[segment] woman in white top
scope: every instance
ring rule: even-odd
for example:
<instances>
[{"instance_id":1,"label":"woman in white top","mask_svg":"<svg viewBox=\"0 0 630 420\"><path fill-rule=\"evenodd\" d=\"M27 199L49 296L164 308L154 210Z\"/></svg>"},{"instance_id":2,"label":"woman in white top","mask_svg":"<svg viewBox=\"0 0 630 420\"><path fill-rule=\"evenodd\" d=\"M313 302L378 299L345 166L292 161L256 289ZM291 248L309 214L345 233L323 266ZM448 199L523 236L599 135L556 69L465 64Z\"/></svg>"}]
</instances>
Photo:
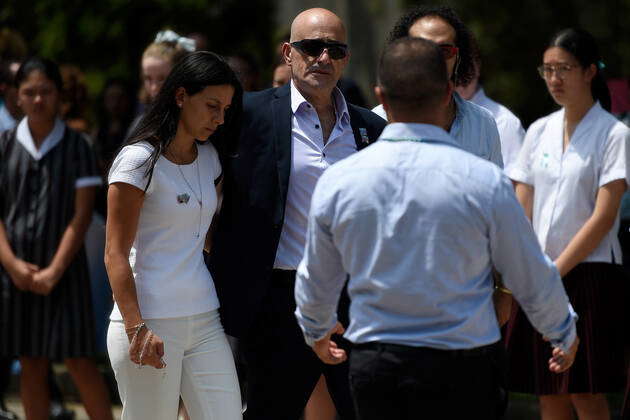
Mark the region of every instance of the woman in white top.
<instances>
[{"instance_id":1,"label":"woman in white top","mask_svg":"<svg viewBox=\"0 0 630 420\"><path fill-rule=\"evenodd\" d=\"M209 228L220 201L222 167L217 150L225 150L223 139L228 139L240 113L242 90L234 73L220 57L210 52L196 52L185 57L173 68L152 106L116 157L109 172L107 236L105 260L115 301L108 333L108 349L123 405L122 419L176 419L180 394L192 419L241 419L241 400L233 359L219 319L217 298L212 278L203 261L203 248L209 249Z\"/></svg>"},{"instance_id":2,"label":"woman in white top","mask_svg":"<svg viewBox=\"0 0 630 420\"><path fill-rule=\"evenodd\" d=\"M601 72L603 66L595 41L591 35L582 30L566 29L554 36L544 55L539 71L552 97L563 108L535 122L528 129L517 163L507 174L516 182L517 196L531 220L542 247L558 268L573 306L579 316L578 335L582 339L573 367L564 374L550 374L546 368L551 354L551 346L532 330L522 311L512 314L506 337L510 361L510 390L540 395L542 419L570 419L575 409L580 419L609 419L610 413L604 393L621 390L624 385L624 335L628 333L623 314L625 310L624 294L626 286L621 267L622 257L617 237L620 201L628 183L628 153L629 129L609 114L610 97Z\"/></svg>"}]
</instances>

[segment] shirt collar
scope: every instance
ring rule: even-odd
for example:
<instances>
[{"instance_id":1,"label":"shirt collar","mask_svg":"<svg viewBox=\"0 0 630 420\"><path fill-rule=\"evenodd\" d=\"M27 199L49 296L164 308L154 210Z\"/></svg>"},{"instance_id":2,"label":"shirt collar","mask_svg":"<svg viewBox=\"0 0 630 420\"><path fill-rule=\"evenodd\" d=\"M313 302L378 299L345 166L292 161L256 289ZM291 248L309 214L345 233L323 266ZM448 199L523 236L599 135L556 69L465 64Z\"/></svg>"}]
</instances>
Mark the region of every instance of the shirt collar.
<instances>
[{"instance_id":1,"label":"shirt collar","mask_svg":"<svg viewBox=\"0 0 630 420\"><path fill-rule=\"evenodd\" d=\"M590 120L596 118L599 113L604 111L599 101L595 101L591 108L587 112L583 117L574 131L574 136L578 129L578 128L589 123ZM558 123L559 124L563 125L564 123L565 108L563 107L557 112L556 112L554 116Z\"/></svg>"},{"instance_id":2,"label":"shirt collar","mask_svg":"<svg viewBox=\"0 0 630 420\"><path fill-rule=\"evenodd\" d=\"M457 136L463 122L466 110L466 106L467 106L466 102L457 92L453 92L453 97L455 104L455 118L451 126L450 131L450 135Z\"/></svg>"},{"instance_id":3,"label":"shirt collar","mask_svg":"<svg viewBox=\"0 0 630 420\"><path fill-rule=\"evenodd\" d=\"M379 139L384 139L418 141L438 142L447 144L459 148L460 146L445 130L440 127L434 125L415 123L390 123L384 129Z\"/></svg>"},{"instance_id":4,"label":"shirt collar","mask_svg":"<svg viewBox=\"0 0 630 420\"><path fill-rule=\"evenodd\" d=\"M335 86L332 93L333 99L335 102L337 113L337 119L344 123L349 123L350 118L346 101L341 91ZM293 114L297 113L300 107L306 104L310 105L291 80L290 82L291 102L291 107Z\"/></svg>"},{"instance_id":5,"label":"shirt collar","mask_svg":"<svg viewBox=\"0 0 630 420\"><path fill-rule=\"evenodd\" d=\"M592 106L583 118L582 121L588 121L591 119L596 117L599 113L603 111L603 109L599 101L595 101L594 105Z\"/></svg>"},{"instance_id":6,"label":"shirt collar","mask_svg":"<svg viewBox=\"0 0 630 420\"><path fill-rule=\"evenodd\" d=\"M65 124L60 119L56 119L53 129L43 141L39 149L36 147L28 125L28 118L26 117L21 120L18 126L16 134L17 140L35 160L40 160L62 140L64 134Z\"/></svg>"},{"instance_id":7,"label":"shirt collar","mask_svg":"<svg viewBox=\"0 0 630 420\"><path fill-rule=\"evenodd\" d=\"M470 100L472 102L476 104L479 104L485 102L488 98L484 91L483 87L479 86L479 88Z\"/></svg>"}]
</instances>

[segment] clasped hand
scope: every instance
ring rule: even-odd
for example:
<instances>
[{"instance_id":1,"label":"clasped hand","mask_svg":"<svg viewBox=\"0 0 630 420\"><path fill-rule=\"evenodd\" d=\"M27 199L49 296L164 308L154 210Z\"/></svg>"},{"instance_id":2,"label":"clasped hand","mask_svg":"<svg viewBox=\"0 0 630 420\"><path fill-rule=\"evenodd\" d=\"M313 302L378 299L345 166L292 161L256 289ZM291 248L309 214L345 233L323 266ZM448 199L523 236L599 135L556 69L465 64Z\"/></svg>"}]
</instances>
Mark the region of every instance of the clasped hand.
<instances>
[{"instance_id":1,"label":"clasped hand","mask_svg":"<svg viewBox=\"0 0 630 420\"><path fill-rule=\"evenodd\" d=\"M42 269L38 266L19 259L17 259L7 270L16 288L22 291L30 291L37 294L44 295L49 295L58 282L61 276L60 272L51 266Z\"/></svg>"}]
</instances>

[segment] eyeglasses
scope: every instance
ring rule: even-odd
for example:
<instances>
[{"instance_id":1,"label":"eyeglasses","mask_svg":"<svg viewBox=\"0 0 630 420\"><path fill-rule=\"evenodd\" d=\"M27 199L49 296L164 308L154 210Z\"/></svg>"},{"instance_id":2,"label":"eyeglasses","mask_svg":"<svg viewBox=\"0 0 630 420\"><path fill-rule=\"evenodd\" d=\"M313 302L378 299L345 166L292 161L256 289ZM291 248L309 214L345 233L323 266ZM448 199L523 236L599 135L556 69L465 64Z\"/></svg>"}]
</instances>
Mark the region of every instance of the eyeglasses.
<instances>
[{"instance_id":1,"label":"eyeglasses","mask_svg":"<svg viewBox=\"0 0 630 420\"><path fill-rule=\"evenodd\" d=\"M459 48L452 44L443 43L445 44L438 44L443 54L445 59L449 59L453 57L458 54L459 50Z\"/></svg>"},{"instance_id":2,"label":"eyeglasses","mask_svg":"<svg viewBox=\"0 0 630 420\"><path fill-rule=\"evenodd\" d=\"M547 80L551 79L554 72L560 80L564 80L566 73L570 72L570 71L579 66L569 64L547 65L542 64L537 69L539 74L543 79Z\"/></svg>"},{"instance_id":3,"label":"eyeglasses","mask_svg":"<svg viewBox=\"0 0 630 420\"><path fill-rule=\"evenodd\" d=\"M290 43L290 45L312 57L319 57L325 49L332 60L344 59L348 53L348 45L338 42L331 41L331 42L318 39L305 39L303 40Z\"/></svg>"}]
</instances>

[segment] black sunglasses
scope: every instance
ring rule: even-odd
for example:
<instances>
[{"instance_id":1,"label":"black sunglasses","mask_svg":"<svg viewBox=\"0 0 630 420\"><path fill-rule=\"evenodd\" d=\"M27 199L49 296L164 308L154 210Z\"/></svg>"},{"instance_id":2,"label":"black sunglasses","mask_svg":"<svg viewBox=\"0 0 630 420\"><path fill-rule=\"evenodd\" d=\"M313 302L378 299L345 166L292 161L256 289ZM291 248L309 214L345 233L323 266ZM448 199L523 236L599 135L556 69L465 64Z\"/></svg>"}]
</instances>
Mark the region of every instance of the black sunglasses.
<instances>
[{"instance_id":1,"label":"black sunglasses","mask_svg":"<svg viewBox=\"0 0 630 420\"><path fill-rule=\"evenodd\" d=\"M325 49L328 53L331 59L338 60L346 57L348 53L348 45L338 42L330 42L319 39L305 39L303 40L290 43L290 45L296 48L306 54L312 57L319 57Z\"/></svg>"}]
</instances>

